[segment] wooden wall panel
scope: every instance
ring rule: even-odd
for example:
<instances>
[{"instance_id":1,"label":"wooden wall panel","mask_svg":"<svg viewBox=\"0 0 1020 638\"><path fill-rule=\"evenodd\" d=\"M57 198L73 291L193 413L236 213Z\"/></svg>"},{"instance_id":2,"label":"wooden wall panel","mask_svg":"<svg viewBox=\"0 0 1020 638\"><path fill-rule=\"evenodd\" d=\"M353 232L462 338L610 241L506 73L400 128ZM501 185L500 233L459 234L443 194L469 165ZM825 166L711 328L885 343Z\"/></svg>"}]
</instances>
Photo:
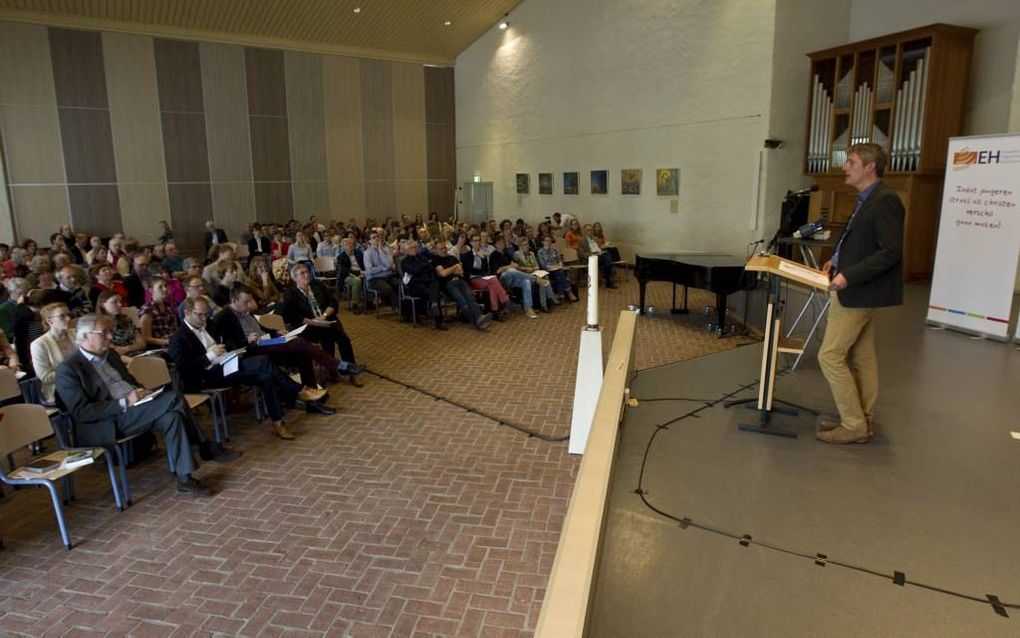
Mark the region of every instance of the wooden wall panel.
<instances>
[{"instance_id":1,"label":"wooden wall panel","mask_svg":"<svg viewBox=\"0 0 1020 638\"><path fill-rule=\"evenodd\" d=\"M293 194L290 182L258 182L254 183L256 206L256 219L260 222L285 222L293 217Z\"/></svg>"},{"instance_id":2,"label":"wooden wall panel","mask_svg":"<svg viewBox=\"0 0 1020 638\"><path fill-rule=\"evenodd\" d=\"M4 104L0 106L0 132L3 138L9 178L12 184L65 183L65 171L61 149L58 110L55 106L20 106Z\"/></svg>"},{"instance_id":3,"label":"wooden wall panel","mask_svg":"<svg viewBox=\"0 0 1020 638\"><path fill-rule=\"evenodd\" d=\"M357 59L335 56L323 56L323 82L325 141L330 209L336 219L364 218L365 200L363 163L360 76L360 67Z\"/></svg>"},{"instance_id":4,"label":"wooden wall panel","mask_svg":"<svg viewBox=\"0 0 1020 638\"><path fill-rule=\"evenodd\" d=\"M118 181L113 147L113 141L109 110L104 109L59 108L59 118L66 174L68 183L107 183L114 184Z\"/></svg>"},{"instance_id":5,"label":"wooden wall panel","mask_svg":"<svg viewBox=\"0 0 1020 638\"><path fill-rule=\"evenodd\" d=\"M288 123L287 118L254 116L250 116L249 121L250 127L254 181L290 181L291 177L289 154L289 144Z\"/></svg>"},{"instance_id":6,"label":"wooden wall panel","mask_svg":"<svg viewBox=\"0 0 1020 638\"><path fill-rule=\"evenodd\" d=\"M229 238L234 239L238 238L246 222L256 221L256 207L254 187L250 180L238 182L212 182L211 191L215 220L227 233Z\"/></svg>"},{"instance_id":7,"label":"wooden wall panel","mask_svg":"<svg viewBox=\"0 0 1020 638\"><path fill-rule=\"evenodd\" d=\"M9 186L14 219L19 239L33 238L41 245L46 245L51 234L62 225L70 222L70 210L67 187L62 184L56 185Z\"/></svg>"},{"instance_id":8,"label":"wooden wall panel","mask_svg":"<svg viewBox=\"0 0 1020 638\"><path fill-rule=\"evenodd\" d=\"M117 184L69 184L68 189L72 220L75 229L103 236L108 236L123 230L118 189Z\"/></svg>"},{"instance_id":9,"label":"wooden wall panel","mask_svg":"<svg viewBox=\"0 0 1020 638\"><path fill-rule=\"evenodd\" d=\"M175 240L177 244L191 250L200 249L204 246L203 240L205 230L204 225L206 221L213 219L212 201L209 183L172 183L168 185L171 216L171 223L175 233Z\"/></svg>"},{"instance_id":10,"label":"wooden wall panel","mask_svg":"<svg viewBox=\"0 0 1020 638\"><path fill-rule=\"evenodd\" d=\"M209 174L212 182L225 182L252 181L253 173L251 152L250 123L247 115L236 113L207 113L205 117L207 129L207 137L209 157Z\"/></svg>"},{"instance_id":11,"label":"wooden wall panel","mask_svg":"<svg viewBox=\"0 0 1020 638\"><path fill-rule=\"evenodd\" d=\"M426 155L424 67L416 64L392 63L394 152L394 175L396 182L395 207L398 214L407 213L411 215L427 213L427 166Z\"/></svg>"},{"instance_id":12,"label":"wooden wall panel","mask_svg":"<svg viewBox=\"0 0 1020 638\"><path fill-rule=\"evenodd\" d=\"M204 105L205 113L248 113L248 100L246 84L245 50L239 46L204 42L199 44L201 64L201 77Z\"/></svg>"},{"instance_id":13,"label":"wooden wall panel","mask_svg":"<svg viewBox=\"0 0 1020 638\"><path fill-rule=\"evenodd\" d=\"M47 28L43 26L0 22L0 95L0 104L25 105L56 107L56 100L49 39Z\"/></svg>"},{"instance_id":14,"label":"wooden wall panel","mask_svg":"<svg viewBox=\"0 0 1020 638\"><path fill-rule=\"evenodd\" d=\"M117 184L124 232L128 237L137 237L142 243L155 243L162 232L158 222L162 220L172 223L172 218L169 206L168 188L165 180L154 183L127 183L121 182Z\"/></svg>"},{"instance_id":15,"label":"wooden wall panel","mask_svg":"<svg viewBox=\"0 0 1020 638\"><path fill-rule=\"evenodd\" d=\"M160 107L162 111L199 112L204 111L201 75L201 63L198 43L157 38L153 41L156 67Z\"/></svg>"},{"instance_id":16,"label":"wooden wall panel","mask_svg":"<svg viewBox=\"0 0 1020 638\"><path fill-rule=\"evenodd\" d=\"M166 180L153 43L151 38L126 34L104 33L102 41L106 72L117 175L121 183L162 182Z\"/></svg>"},{"instance_id":17,"label":"wooden wall panel","mask_svg":"<svg viewBox=\"0 0 1020 638\"><path fill-rule=\"evenodd\" d=\"M168 182L209 182L209 168L204 115L199 113L171 112L165 111L161 114L167 177Z\"/></svg>"},{"instance_id":18,"label":"wooden wall panel","mask_svg":"<svg viewBox=\"0 0 1020 638\"><path fill-rule=\"evenodd\" d=\"M57 104L62 107L108 108L108 100L100 33L96 32L49 28L49 37Z\"/></svg>"},{"instance_id":19,"label":"wooden wall panel","mask_svg":"<svg viewBox=\"0 0 1020 638\"><path fill-rule=\"evenodd\" d=\"M247 91L249 114L256 115L287 116L285 88L285 79L284 56L282 51L269 49L245 48Z\"/></svg>"},{"instance_id":20,"label":"wooden wall panel","mask_svg":"<svg viewBox=\"0 0 1020 638\"><path fill-rule=\"evenodd\" d=\"M454 94L454 72L452 68L425 67L426 136L428 189L428 208L430 212L436 212L445 217L454 214L454 190L456 186L455 109Z\"/></svg>"},{"instance_id":21,"label":"wooden wall panel","mask_svg":"<svg viewBox=\"0 0 1020 638\"><path fill-rule=\"evenodd\" d=\"M394 180L393 140L393 121L391 63L372 60L360 60L360 65L363 152L365 179L369 181L382 180Z\"/></svg>"},{"instance_id":22,"label":"wooden wall panel","mask_svg":"<svg viewBox=\"0 0 1020 638\"><path fill-rule=\"evenodd\" d=\"M303 220L314 214L323 219L330 219L330 213L327 183L327 161L325 135L322 56L304 53L286 52L285 57L287 108L290 146L295 151L290 154L294 202L294 217Z\"/></svg>"}]
</instances>

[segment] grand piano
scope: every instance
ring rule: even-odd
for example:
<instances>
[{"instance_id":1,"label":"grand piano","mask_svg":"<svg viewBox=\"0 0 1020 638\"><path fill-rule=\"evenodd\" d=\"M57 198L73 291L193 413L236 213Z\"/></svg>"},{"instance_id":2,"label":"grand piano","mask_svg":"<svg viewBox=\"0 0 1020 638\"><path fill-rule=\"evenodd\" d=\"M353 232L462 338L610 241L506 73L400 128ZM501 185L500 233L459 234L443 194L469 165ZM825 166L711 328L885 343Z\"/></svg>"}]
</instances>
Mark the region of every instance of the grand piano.
<instances>
[{"instance_id":1,"label":"grand piano","mask_svg":"<svg viewBox=\"0 0 1020 638\"><path fill-rule=\"evenodd\" d=\"M726 333L726 305L728 295L743 290L755 288L756 273L744 271L746 260L738 256L720 253L641 253L636 255L636 273L640 289L640 314L644 314L646 287L649 282L656 281L673 283L673 314L688 314L688 287L708 290L716 294L717 321L713 327L720 337ZM676 288L678 284L684 286L684 305L682 309L676 308Z\"/></svg>"}]
</instances>

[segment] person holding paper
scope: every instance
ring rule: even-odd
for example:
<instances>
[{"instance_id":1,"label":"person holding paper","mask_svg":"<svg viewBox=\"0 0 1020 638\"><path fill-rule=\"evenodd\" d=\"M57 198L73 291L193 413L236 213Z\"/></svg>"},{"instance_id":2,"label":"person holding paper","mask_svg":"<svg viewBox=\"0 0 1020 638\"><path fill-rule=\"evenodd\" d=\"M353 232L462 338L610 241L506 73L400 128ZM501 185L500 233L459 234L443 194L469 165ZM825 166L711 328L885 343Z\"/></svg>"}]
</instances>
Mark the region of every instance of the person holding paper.
<instances>
[{"instance_id":1,"label":"person holding paper","mask_svg":"<svg viewBox=\"0 0 1020 638\"><path fill-rule=\"evenodd\" d=\"M902 258L904 207L897 193L881 181L887 161L885 151L877 143L855 144L849 150L844 169L846 183L858 190L856 205L837 241L832 259L823 265L823 270L830 278L830 309L825 333L818 357L821 369L829 384L839 412L839 419L820 418L816 438L829 443L866 443L873 435L874 409L878 393L878 366L874 340L874 317L876 308L900 305L903 297Z\"/></svg>"},{"instance_id":2,"label":"person holding paper","mask_svg":"<svg viewBox=\"0 0 1020 638\"><path fill-rule=\"evenodd\" d=\"M313 281L308 267L300 262L291 267L292 285L285 291L281 311L286 324L291 329L304 325L308 326L302 335L309 340L318 343L326 353L332 356L339 346L341 364L340 374L355 377L366 369L356 362L353 346L340 321L337 311L339 303L329 288L319 281ZM359 385L360 381L352 378L352 384Z\"/></svg>"},{"instance_id":3,"label":"person holding paper","mask_svg":"<svg viewBox=\"0 0 1020 638\"><path fill-rule=\"evenodd\" d=\"M473 234L470 239L470 248L461 253L460 257L464 275L471 289L477 291L485 291L489 298L489 305L495 320L502 321L502 315L513 311L517 306L512 301L496 275L490 271L488 252L483 248L482 239L479 234Z\"/></svg>"},{"instance_id":4,"label":"person holding paper","mask_svg":"<svg viewBox=\"0 0 1020 638\"><path fill-rule=\"evenodd\" d=\"M263 354L269 356L276 365L297 367L303 384L309 388L315 388L318 384L313 363L317 363L330 373L330 381L337 382L346 363L339 361L302 336L295 336L284 343L260 346L258 342L282 335L271 335L263 328L251 313L256 304L251 289L243 284L237 284L230 292L230 304L213 318L213 324L229 351L246 348L249 354Z\"/></svg>"},{"instance_id":5,"label":"person holding paper","mask_svg":"<svg viewBox=\"0 0 1020 638\"><path fill-rule=\"evenodd\" d=\"M263 355L252 356L236 353L236 367L232 357L224 358L229 352L216 331L208 322L210 308L204 297L186 300L185 321L170 339L168 358L176 364L181 374L182 390L191 393L201 392L203 387L232 387L240 385L258 386L263 393L274 433L282 439L291 441L294 437L283 422L283 405L293 406L298 398L305 403L307 412L330 415L336 411L317 402L325 396L324 390L305 387L294 381Z\"/></svg>"},{"instance_id":6,"label":"person holding paper","mask_svg":"<svg viewBox=\"0 0 1020 638\"><path fill-rule=\"evenodd\" d=\"M531 248L530 243L522 241L512 258L517 269L534 277L538 288L540 307L543 312L551 312L551 305L559 302L555 302L550 281L545 271L540 270L536 254Z\"/></svg>"},{"instance_id":7,"label":"person holding paper","mask_svg":"<svg viewBox=\"0 0 1020 638\"><path fill-rule=\"evenodd\" d=\"M585 224L583 228L583 235L578 241L577 246L578 256L583 262L587 262L589 255L598 255L598 265L602 275L606 282L605 288L610 289L616 288L612 280L612 256L608 251L604 251L598 242L594 234L594 227L590 224Z\"/></svg>"},{"instance_id":8,"label":"person holding paper","mask_svg":"<svg viewBox=\"0 0 1020 638\"><path fill-rule=\"evenodd\" d=\"M119 356L110 356L112 337L112 323L109 317L91 314L79 319L75 332L76 350L58 366L56 374L56 398L74 419L75 445L111 447L119 437L131 436L155 430L161 433L178 478L177 493L198 496L211 496L211 489L191 476L197 467L191 449L191 444L198 444L201 459L227 462L239 458L242 454L215 445L207 439L197 426L182 394L169 387L151 400L140 404L149 394L126 369Z\"/></svg>"},{"instance_id":9,"label":"person holding paper","mask_svg":"<svg viewBox=\"0 0 1020 638\"><path fill-rule=\"evenodd\" d=\"M455 302L461 315L465 318L479 330L485 330L489 328L493 320L492 313L482 313L469 286L464 282L463 277L464 270L459 257L448 254L448 242L444 239L434 240L433 249L432 266L444 294Z\"/></svg>"}]
</instances>

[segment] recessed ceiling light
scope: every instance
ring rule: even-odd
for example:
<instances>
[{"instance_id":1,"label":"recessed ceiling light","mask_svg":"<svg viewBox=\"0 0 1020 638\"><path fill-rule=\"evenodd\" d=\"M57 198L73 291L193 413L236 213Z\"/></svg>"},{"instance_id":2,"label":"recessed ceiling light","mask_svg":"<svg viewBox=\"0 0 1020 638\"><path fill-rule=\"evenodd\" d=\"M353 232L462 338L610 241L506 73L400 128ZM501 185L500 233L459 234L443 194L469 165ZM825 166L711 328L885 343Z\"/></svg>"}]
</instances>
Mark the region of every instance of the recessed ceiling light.
<instances>
[{"instance_id":1,"label":"recessed ceiling light","mask_svg":"<svg viewBox=\"0 0 1020 638\"><path fill-rule=\"evenodd\" d=\"M360 14L361 12L361 8L359 7L355 7L352 11L356 14Z\"/></svg>"},{"instance_id":2,"label":"recessed ceiling light","mask_svg":"<svg viewBox=\"0 0 1020 638\"><path fill-rule=\"evenodd\" d=\"M447 20L444 22L444 26L449 26L453 23L449 20Z\"/></svg>"},{"instance_id":3,"label":"recessed ceiling light","mask_svg":"<svg viewBox=\"0 0 1020 638\"><path fill-rule=\"evenodd\" d=\"M508 28L509 24L507 21L503 21L499 23L498 28L502 30L506 30Z\"/></svg>"}]
</instances>

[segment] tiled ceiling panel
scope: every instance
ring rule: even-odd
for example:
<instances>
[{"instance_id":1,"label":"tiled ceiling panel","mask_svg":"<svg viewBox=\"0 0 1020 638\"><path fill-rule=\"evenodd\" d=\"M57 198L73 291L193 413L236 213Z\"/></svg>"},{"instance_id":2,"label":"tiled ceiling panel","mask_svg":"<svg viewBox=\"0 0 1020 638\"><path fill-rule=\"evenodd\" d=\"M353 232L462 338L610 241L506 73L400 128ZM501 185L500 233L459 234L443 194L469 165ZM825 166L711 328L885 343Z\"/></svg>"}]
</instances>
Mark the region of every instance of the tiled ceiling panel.
<instances>
[{"instance_id":1,"label":"tiled ceiling panel","mask_svg":"<svg viewBox=\"0 0 1020 638\"><path fill-rule=\"evenodd\" d=\"M330 49L357 55L449 62L522 0L125 0L0 0L0 19L36 21L117 31L132 30L170 36L205 38L221 37L230 40L262 39L266 45L274 43L282 47Z\"/></svg>"}]
</instances>

